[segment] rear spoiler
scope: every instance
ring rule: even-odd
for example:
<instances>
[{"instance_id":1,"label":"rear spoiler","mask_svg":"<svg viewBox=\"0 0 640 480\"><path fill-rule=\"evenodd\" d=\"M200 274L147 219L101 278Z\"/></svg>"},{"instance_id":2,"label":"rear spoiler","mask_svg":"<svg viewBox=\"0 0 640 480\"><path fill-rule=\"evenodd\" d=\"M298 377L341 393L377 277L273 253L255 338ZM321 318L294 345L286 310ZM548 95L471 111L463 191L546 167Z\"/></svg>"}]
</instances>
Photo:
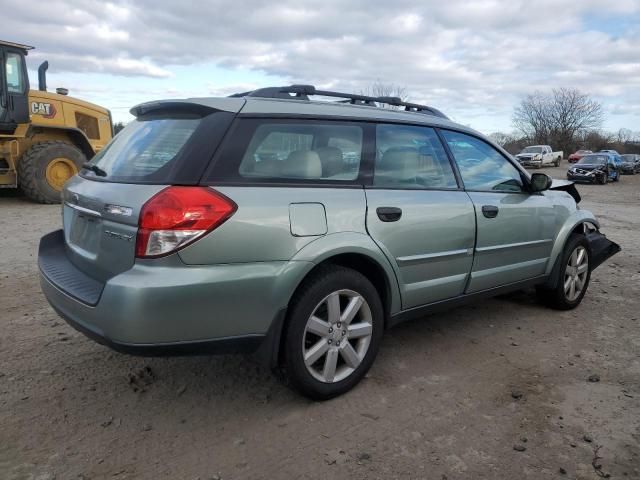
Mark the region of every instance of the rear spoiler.
<instances>
[{"instance_id":1,"label":"rear spoiler","mask_svg":"<svg viewBox=\"0 0 640 480\"><path fill-rule=\"evenodd\" d=\"M150 114L173 113L194 113L203 116L219 111L238 113L244 105L245 100L238 98L195 98L191 99L180 99L164 100L147 102L137 105L130 109L130 113L136 117L139 117Z\"/></svg>"},{"instance_id":2,"label":"rear spoiler","mask_svg":"<svg viewBox=\"0 0 640 480\"><path fill-rule=\"evenodd\" d=\"M552 184L550 188L551 190L555 190L564 191L570 194L574 199L577 205L581 201L581 197L576 187L575 186L574 182L568 180L552 179Z\"/></svg>"}]
</instances>

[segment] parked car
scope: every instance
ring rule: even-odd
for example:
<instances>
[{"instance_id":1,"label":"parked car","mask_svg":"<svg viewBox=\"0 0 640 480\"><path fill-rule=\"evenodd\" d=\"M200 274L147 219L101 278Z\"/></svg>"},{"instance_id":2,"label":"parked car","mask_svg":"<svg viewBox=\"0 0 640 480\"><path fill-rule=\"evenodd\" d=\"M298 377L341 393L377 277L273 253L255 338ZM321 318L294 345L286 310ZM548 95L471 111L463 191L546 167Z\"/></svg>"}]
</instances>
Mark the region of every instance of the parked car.
<instances>
[{"instance_id":1,"label":"parked car","mask_svg":"<svg viewBox=\"0 0 640 480\"><path fill-rule=\"evenodd\" d=\"M553 151L549 145L539 145L535 146L528 146L515 156L522 166L529 167L540 168L544 166L559 166L563 156L563 151Z\"/></svg>"},{"instance_id":2,"label":"parked car","mask_svg":"<svg viewBox=\"0 0 640 480\"><path fill-rule=\"evenodd\" d=\"M571 181L554 181L542 172L530 175L500 147L472 129L453 122L435 108L396 100L316 90L312 85L262 89L224 98L155 101L132 108L133 120L63 188L63 228L42 237L38 257L42 288L50 304L67 322L90 337L119 351L144 355L215 352L253 352L269 366L281 368L293 386L311 398L326 399L347 391L360 381L375 359L384 330L401 322L470 301L536 285L541 299L556 309L576 308L586 293L593 269L620 249L599 232L598 220L588 211L575 206L580 197ZM338 98L347 102L309 101L313 95ZM378 108L380 102L402 107L405 111Z\"/></svg>"},{"instance_id":3,"label":"parked car","mask_svg":"<svg viewBox=\"0 0 640 480\"><path fill-rule=\"evenodd\" d=\"M584 155L576 164L570 167L567 173L567 179L572 181L581 182L606 184L609 180L614 181L619 181L621 172L620 168L615 155L610 153L600 152L600 153Z\"/></svg>"},{"instance_id":4,"label":"parked car","mask_svg":"<svg viewBox=\"0 0 640 480\"><path fill-rule=\"evenodd\" d=\"M577 151L571 154L568 158L569 163L574 163L581 159L584 156L588 154L593 153L591 150L577 150Z\"/></svg>"},{"instance_id":5,"label":"parked car","mask_svg":"<svg viewBox=\"0 0 640 480\"><path fill-rule=\"evenodd\" d=\"M621 156L622 160L621 167L621 172L624 174L629 174L633 175L638 172L640 172L640 155L636 154L625 154Z\"/></svg>"}]
</instances>

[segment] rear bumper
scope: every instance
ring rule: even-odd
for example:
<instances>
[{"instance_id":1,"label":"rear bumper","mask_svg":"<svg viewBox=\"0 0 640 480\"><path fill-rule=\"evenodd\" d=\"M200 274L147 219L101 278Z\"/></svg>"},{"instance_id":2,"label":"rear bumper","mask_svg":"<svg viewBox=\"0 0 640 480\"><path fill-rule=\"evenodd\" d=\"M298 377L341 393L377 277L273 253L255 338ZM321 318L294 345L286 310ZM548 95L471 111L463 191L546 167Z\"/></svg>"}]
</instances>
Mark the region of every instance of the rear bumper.
<instances>
[{"instance_id":1,"label":"rear bumper","mask_svg":"<svg viewBox=\"0 0 640 480\"><path fill-rule=\"evenodd\" d=\"M153 261L137 262L131 269L108 280L102 287L99 297L93 305L84 301L68 287L75 283L54 278L43 259L55 244L59 256L57 262L60 268L74 274L74 268L65 253L62 233L55 232L57 238L43 237L39 254L41 289L54 310L73 327L98 342L119 351L139 355L152 355L251 352L257 350L271 335L271 326L281 318L299 277L308 267L308 262L267 262L239 264L187 266L176 257L163 262Z\"/></svg>"}]
</instances>

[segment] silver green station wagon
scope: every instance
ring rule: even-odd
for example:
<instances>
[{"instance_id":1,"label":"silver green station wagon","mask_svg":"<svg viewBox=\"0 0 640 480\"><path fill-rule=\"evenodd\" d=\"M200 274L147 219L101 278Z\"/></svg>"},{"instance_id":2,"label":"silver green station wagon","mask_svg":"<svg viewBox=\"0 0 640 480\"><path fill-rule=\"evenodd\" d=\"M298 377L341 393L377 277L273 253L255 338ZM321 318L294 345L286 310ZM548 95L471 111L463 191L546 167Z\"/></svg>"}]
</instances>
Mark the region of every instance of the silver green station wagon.
<instances>
[{"instance_id":1,"label":"silver green station wagon","mask_svg":"<svg viewBox=\"0 0 640 480\"><path fill-rule=\"evenodd\" d=\"M230 97L156 101L133 107L134 120L66 184L63 193L63 228L43 237L38 250L42 289L53 308L76 329L115 350L142 355L253 352L270 367L282 369L291 385L313 399L326 399L348 391L360 381L374 361L384 330L398 323L475 300L535 285L541 301L559 310L577 307L587 291L592 270L621 249L602 235L593 214L576 206L580 196L572 183L526 172L501 148L477 132L453 122L436 109L390 97L372 97L319 90L309 84L259 89Z\"/></svg>"}]
</instances>

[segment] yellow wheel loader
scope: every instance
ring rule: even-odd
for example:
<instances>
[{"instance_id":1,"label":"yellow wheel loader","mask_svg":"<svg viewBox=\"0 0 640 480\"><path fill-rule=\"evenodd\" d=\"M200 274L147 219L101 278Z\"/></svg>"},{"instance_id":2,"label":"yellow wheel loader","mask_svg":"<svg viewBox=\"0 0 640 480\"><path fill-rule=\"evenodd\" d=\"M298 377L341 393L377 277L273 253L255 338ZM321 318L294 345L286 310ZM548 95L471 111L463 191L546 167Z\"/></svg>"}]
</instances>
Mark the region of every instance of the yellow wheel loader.
<instances>
[{"instance_id":1,"label":"yellow wheel loader","mask_svg":"<svg viewBox=\"0 0 640 480\"><path fill-rule=\"evenodd\" d=\"M66 181L80 170L83 164L106 145L113 136L113 127L110 112L102 107L68 96L68 91L63 88L56 89L56 93L47 92L46 77L48 62L44 62L38 69L39 90L30 90L25 58L32 47L0 40L0 188L21 188L30 199L42 203L59 203L62 187Z\"/></svg>"}]
</instances>

